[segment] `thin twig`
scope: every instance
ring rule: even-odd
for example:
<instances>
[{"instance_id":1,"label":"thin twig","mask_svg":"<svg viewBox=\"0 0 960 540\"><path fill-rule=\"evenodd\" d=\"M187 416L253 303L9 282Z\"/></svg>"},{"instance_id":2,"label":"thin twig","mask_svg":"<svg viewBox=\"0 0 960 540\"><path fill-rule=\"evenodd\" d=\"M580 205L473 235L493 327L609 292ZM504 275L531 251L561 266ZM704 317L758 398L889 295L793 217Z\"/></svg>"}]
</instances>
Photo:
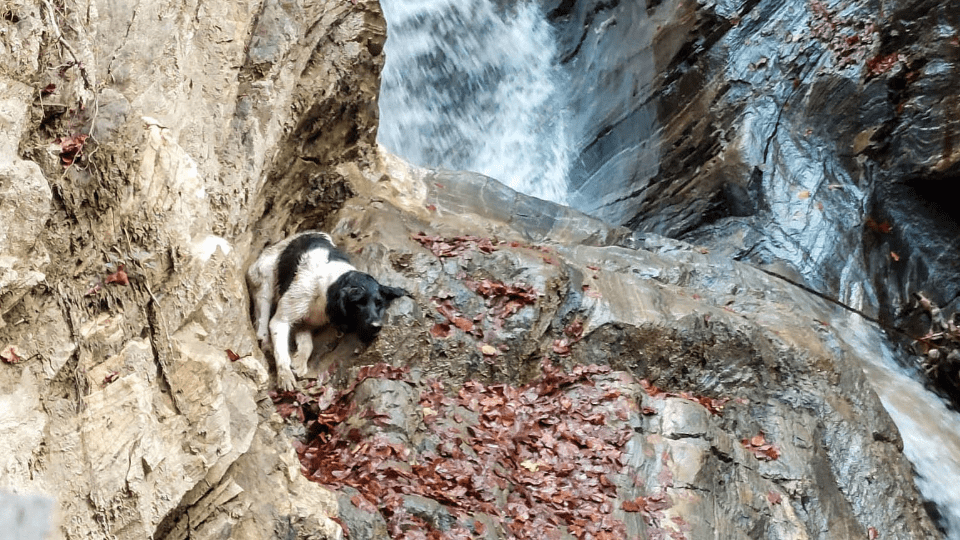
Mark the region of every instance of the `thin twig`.
<instances>
[{"instance_id":1,"label":"thin twig","mask_svg":"<svg viewBox=\"0 0 960 540\"><path fill-rule=\"evenodd\" d=\"M56 13L49 0L42 0L47 9L50 24L54 30L58 41L70 54L73 58L76 65L87 88L93 91L93 86L88 79L85 68L79 58L72 46L65 39L56 21Z\"/></svg>"}]
</instances>

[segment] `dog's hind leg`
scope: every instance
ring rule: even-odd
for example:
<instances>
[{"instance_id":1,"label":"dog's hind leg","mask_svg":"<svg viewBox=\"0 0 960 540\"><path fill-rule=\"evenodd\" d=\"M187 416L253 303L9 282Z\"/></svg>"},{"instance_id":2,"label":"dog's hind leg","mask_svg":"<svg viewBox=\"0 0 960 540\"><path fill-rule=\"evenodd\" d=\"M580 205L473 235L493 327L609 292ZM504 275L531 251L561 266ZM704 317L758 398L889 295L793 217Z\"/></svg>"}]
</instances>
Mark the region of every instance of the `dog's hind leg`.
<instances>
[{"instance_id":1,"label":"dog's hind leg","mask_svg":"<svg viewBox=\"0 0 960 540\"><path fill-rule=\"evenodd\" d=\"M270 348L269 331L270 313L273 300L273 285L275 278L272 268L272 262L268 256L262 256L248 271L247 275L248 285L253 293L253 303L254 317L256 321L256 334L261 346L262 350L266 351Z\"/></svg>"}]
</instances>

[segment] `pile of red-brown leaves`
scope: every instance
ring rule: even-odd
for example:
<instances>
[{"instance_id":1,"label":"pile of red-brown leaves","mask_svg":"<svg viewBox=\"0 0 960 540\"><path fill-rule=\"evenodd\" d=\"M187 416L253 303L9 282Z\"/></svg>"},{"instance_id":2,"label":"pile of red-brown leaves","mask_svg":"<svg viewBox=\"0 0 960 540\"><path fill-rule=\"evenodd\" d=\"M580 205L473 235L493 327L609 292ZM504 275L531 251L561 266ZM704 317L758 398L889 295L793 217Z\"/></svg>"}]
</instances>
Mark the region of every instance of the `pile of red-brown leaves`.
<instances>
[{"instance_id":1,"label":"pile of red-brown leaves","mask_svg":"<svg viewBox=\"0 0 960 540\"><path fill-rule=\"evenodd\" d=\"M361 493L351 501L362 509L382 512L393 539L465 539L482 535L490 522L513 538L559 539L564 529L578 538L609 540L625 538L625 526L613 517L617 489L609 475L623 471L622 448L633 432L623 422L636 404L599 377L611 370L602 366L578 366L567 374L545 361L541 380L522 386L466 382L456 395L448 395L440 382L431 382L421 396L426 440L436 444L419 451L380 434L364 439L358 429L343 423L353 414L350 395L358 381L371 376L403 378L402 369L372 366L361 372L359 380L330 401L322 410L305 394L290 393L274 394L274 401L283 414L304 419L312 439L296 447L305 476L332 488L351 486ZM443 532L435 530L424 520L405 511L402 498L408 494L420 495L441 503L456 519L456 524ZM378 423L378 414L366 412L359 415Z\"/></svg>"},{"instance_id":2,"label":"pile of red-brown leaves","mask_svg":"<svg viewBox=\"0 0 960 540\"><path fill-rule=\"evenodd\" d=\"M468 318L463 315L453 303L452 295L442 297L438 296L433 298L438 312L445 317L446 321L437 323L432 327L430 331L433 336L439 338L444 338L449 337L454 326L465 332L470 334L479 339L483 339L483 330L477 325L483 318L485 314L481 313L472 318Z\"/></svg>"},{"instance_id":3,"label":"pile of red-brown leaves","mask_svg":"<svg viewBox=\"0 0 960 540\"><path fill-rule=\"evenodd\" d=\"M763 461L772 461L780 458L780 451L778 446L767 441L764 435L761 431L759 434L754 436L749 439L744 439L740 442L747 450L754 454L757 459Z\"/></svg>"},{"instance_id":4,"label":"pile of red-brown leaves","mask_svg":"<svg viewBox=\"0 0 960 540\"><path fill-rule=\"evenodd\" d=\"M520 283L508 285L498 281L485 278L480 280L465 278L464 283L466 287L483 297L488 309L468 319L453 303L451 295L433 297L437 310L447 320L436 324L429 330L434 337L445 338L450 335L454 326L481 340L484 336L483 329L477 324L489 317L495 328L502 328L504 319L516 313L525 305L534 304L537 299L537 294L531 286Z\"/></svg>"},{"instance_id":5,"label":"pile of red-brown leaves","mask_svg":"<svg viewBox=\"0 0 960 540\"><path fill-rule=\"evenodd\" d=\"M823 42L833 52L837 59L838 67L842 68L860 63L872 47L878 35L876 25L872 22L866 22L859 18L852 17L846 18L839 17L836 12L831 11L822 0L810 0L811 16L810 26L813 37Z\"/></svg>"},{"instance_id":6,"label":"pile of red-brown leaves","mask_svg":"<svg viewBox=\"0 0 960 540\"><path fill-rule=\"evenodd\" d=\"M455 327L481 340L484 336L483 329L477 324L488 317L496 328L502 328L504 319L519 311L524 305L533 304L537 299L537 294L531 286L520 283L508 285L498 281L487 279L475 280L467 278L463 281L468 288L484 298L488 309L468 319L453 303L451 295L433 297L437 311L447 320L435 324L430 331L435 338L447 338Z\"/></svg>"},{"instance_id":7,"label":"pile of red-brown leaves","mask_svg":"<svg viewBox=\"0 0 960 540\"><path fill-rule=\"evenodd\" d=\"M410 236L439 258L464 257L469 258L473 251L479 251L483 253L489 253L498 250L491 239L468 235L447 238L439 236L433 236L420 232Z\"/></svg>"},{"instance_id":8,"label":"pile of red-brown leaves","mask_svg":"<svg viewBox=\"0 0 960 540\"><path fill-rule=\"evenodd\" d=\"M488 308L488 314L493 318L495 326L502 326L502 321L520 310L523 306L536 303L537 294L532 286L521 283L507 285L499 281L484 278L479 280L467 279L463 280L466 287L483 297Z\"/></svg>"},{"instance_id":9,"label":"pile of red-brown leaves","mask_svg":"<svg viewBox=\"0 0 960 540\"><path fill-rule=\"evenodd\" d=\"M671 392L667 392L652 384L645 378L640 381L641 386L648 395L655 398L670 397L677 397L698 403L708 410L711 414L718 415L722 414L724 406L729 400L729 398L718 399L695 395L687 392L681 392L677 393Z\"/></svg>"}]
</instances>

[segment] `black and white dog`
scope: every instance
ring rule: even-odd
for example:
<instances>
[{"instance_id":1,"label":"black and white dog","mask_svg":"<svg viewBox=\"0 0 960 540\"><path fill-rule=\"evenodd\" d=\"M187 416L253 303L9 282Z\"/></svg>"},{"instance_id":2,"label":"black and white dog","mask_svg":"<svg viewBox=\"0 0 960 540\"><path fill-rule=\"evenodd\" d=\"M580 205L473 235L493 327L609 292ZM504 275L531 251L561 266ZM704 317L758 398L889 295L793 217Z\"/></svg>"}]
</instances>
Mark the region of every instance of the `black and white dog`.
<instances>
[{"instance_id":1,"label":"black and white dog","mask_svg":"<svg viewBox=\"0 0 960 540\"><path fill-rule=\"evenodd\" d=\"M294 371L303 376L312 350L312 330L331 323L346 332L356 332L364 342L371 342L381 330L385 311L393 300L409 293L402 288L380 285L371 275L355 270L344 253L336 249L331 237L323 232L306 230L267 248L246 273L252 296L257 327L257 336L265 350L272 344L277 369L278 385L282 390L293 390L295 383ZM293 328L297 350L297 364L292 367L289 340Z\"/></svg>"}]
</instances>

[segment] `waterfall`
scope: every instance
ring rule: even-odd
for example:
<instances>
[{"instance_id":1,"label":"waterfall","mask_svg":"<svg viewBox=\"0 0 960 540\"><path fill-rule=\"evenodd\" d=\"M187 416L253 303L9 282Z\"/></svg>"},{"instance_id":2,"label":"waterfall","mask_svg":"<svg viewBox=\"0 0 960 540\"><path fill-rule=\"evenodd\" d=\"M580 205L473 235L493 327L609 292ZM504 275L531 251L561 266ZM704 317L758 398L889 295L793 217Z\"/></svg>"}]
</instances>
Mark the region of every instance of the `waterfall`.
<instances>
[{"instance_id":1,"label":"waterfall","mask_svg":"<svg viewBox=\"0 0 960 540\"><path fill-rule=\"evenodd\" d=\"M556 40L537 3L521 2L504 8L488 0L382 0L381 5L388 24L388 37L385 47L386 59L381 82L379 142L388 149L416 165L478 172L496 179L525 194L563 204L566 200L566 177L569 161L565 131L563 89L564 77L555 60Z\"/></svg>"},{"instance_id":2,"label":"waterfall","mask_svg":"<svg viewBox=\"0 0 960 540\"><path fill-rule=\"evenodd\" d=\"M840 321L834 321L834 328L843 329L842 335L859 353L865 373L900 432L904 446L904 453L915 469L917 485L924 497L937 505L949 539L960 540L960 485L956 481L960 476L960 435L955 428L960 422L960 413L949 409L945 401L929 391L913 376L898 365L887 341L877 327L868 324L858 317L850 317Z\"/></svg>"}]
</instances>

